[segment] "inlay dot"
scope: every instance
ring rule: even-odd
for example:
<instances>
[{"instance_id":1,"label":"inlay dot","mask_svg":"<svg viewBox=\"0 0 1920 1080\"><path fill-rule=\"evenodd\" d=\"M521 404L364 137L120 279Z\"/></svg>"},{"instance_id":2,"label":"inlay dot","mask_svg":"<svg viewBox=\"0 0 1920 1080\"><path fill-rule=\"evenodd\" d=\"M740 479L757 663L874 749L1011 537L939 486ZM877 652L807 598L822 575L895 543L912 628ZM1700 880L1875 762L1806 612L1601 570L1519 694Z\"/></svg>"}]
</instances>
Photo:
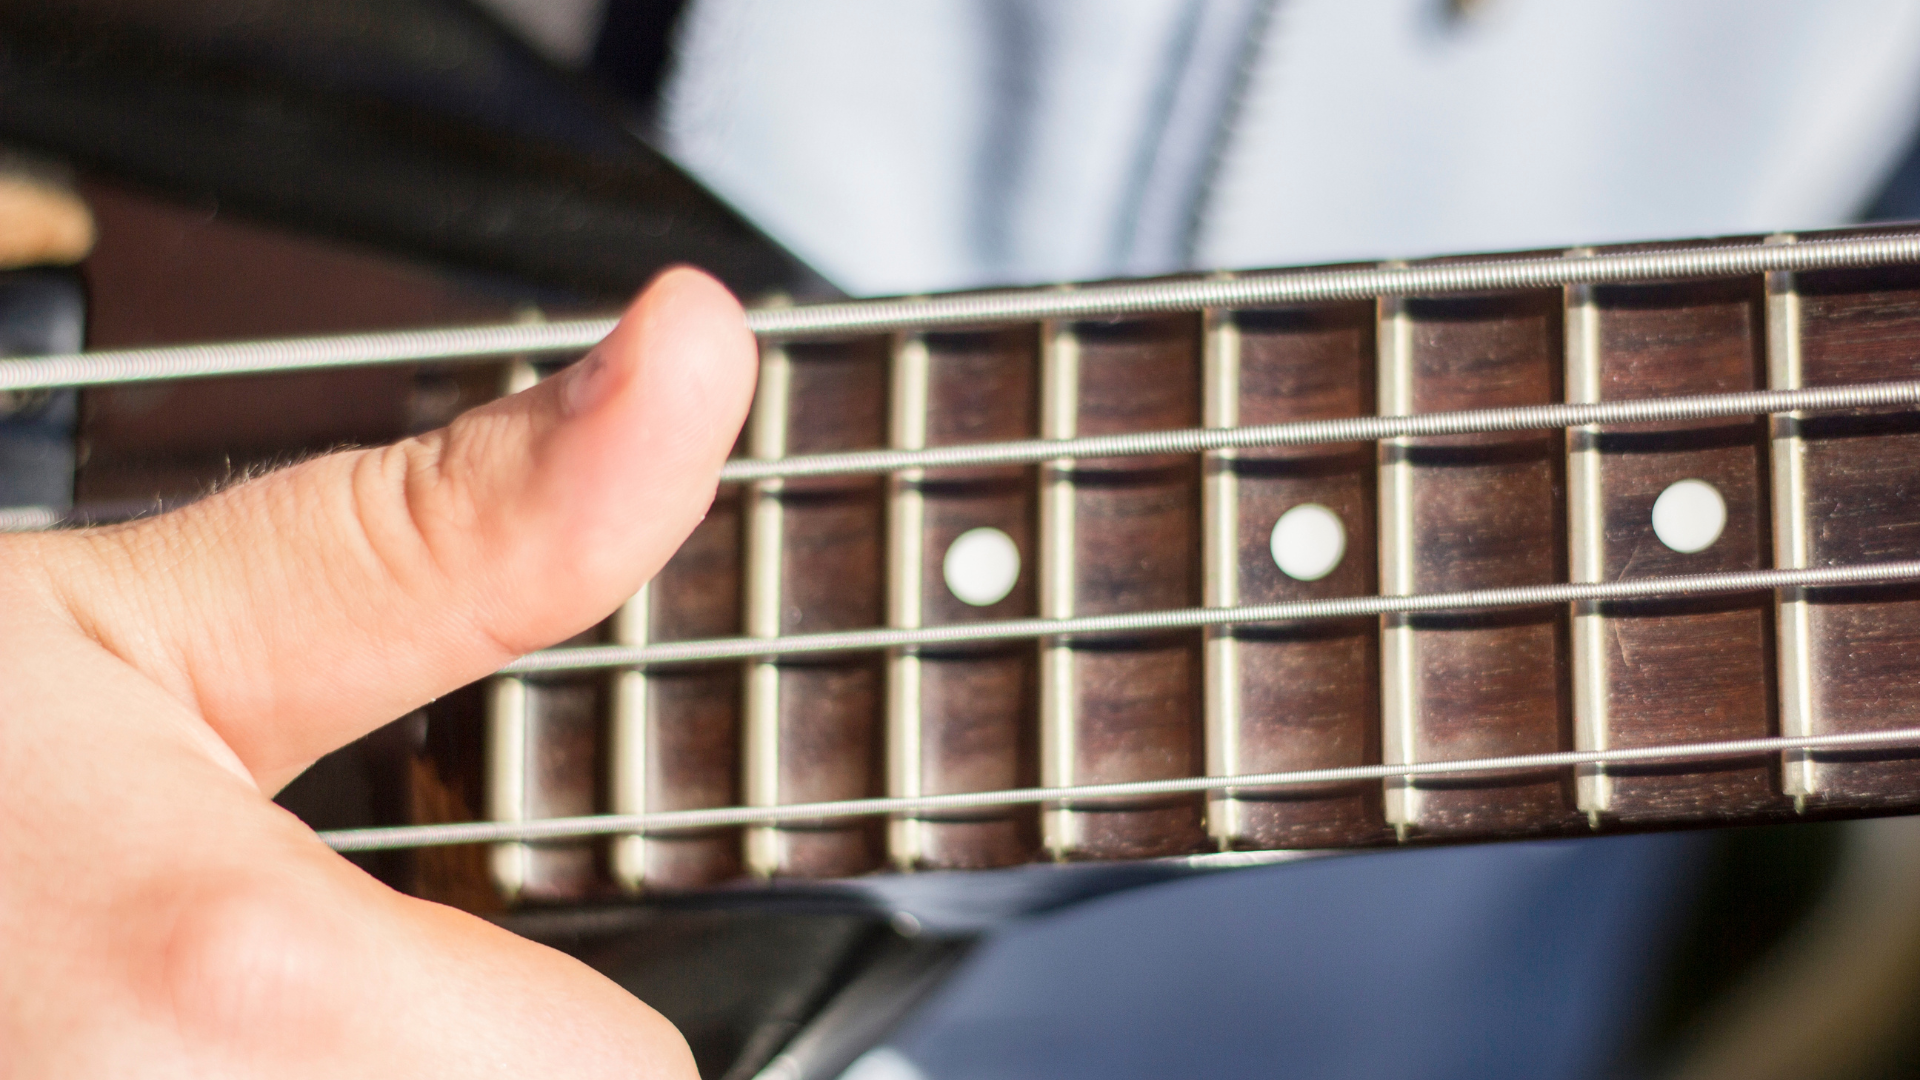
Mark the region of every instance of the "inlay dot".
<instances>
[{"instance_id":1,"label":"inlay dot","mask_svg":"<svg viewBox=\"0 0 1920 1080\"><path fill-rule=\"evenodd\" d=\"M1711 483L1696 479L1684 479L1671 484L1657 498L1651 511L1651 523L1657 538L1670 549L1683 553L1700 553L1713 545L1722 533L1726 522L1726 510L1723 497Z\"/></svg>"},{"instance_id":2,"label":"inlay dot","mask_svg":"<svg viewBox=\"0 0 1920 1080\"><path fill-rule=\"evenodd\" d=\"M1295 580L1312 581L1325 577L1341 562L1346 548L1346 534L1340 518L1334 511L1318 503L1305 503L1293 507L1280 516L1271 533L1270 548L1273 559L1280 570Z\"/></svg>"},{"instance_id":3,"label":"inlay dot","mask_svg":"<svg viewBox=\"0 0 1920 1080\"><path fill-rule=\"evenodd\" d=\"M1017 546L1005 532L990 526L970 530L957 537L949 547L943 559L943 574L949 590L960 600L972 606L987 606L997 603L1010 594L1019 577L1021 559Z\"/></svg>"}]
</instances>

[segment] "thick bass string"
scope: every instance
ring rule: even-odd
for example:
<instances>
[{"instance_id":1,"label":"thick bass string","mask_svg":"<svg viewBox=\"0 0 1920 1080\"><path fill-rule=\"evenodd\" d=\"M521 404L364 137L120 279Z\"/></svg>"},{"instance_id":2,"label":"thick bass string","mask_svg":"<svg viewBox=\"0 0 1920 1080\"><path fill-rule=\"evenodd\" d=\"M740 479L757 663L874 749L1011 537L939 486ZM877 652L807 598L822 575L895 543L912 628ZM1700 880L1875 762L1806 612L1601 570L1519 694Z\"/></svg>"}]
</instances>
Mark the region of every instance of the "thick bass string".
<instances>
[{"instance_id":1,"label":"thick bass string","mask_svg":"<svg viewBox=\"0 0 1920 1080\"><path fill-rule=\"evenodd\" d=\"M1430 266L1328 271L1275 271L1228 278L1090 286L1076 289L1007 291L931 299L865 301L749 311L749 328L764 339L823 337L1020 321L1098 318L1166 312L1319 303L1344 300L1896 265L1920 261L1920 234L1885 232L1841 239L1810 239L1794 245L1731 243L1673 250L1539 259L1499 257ZM93 352L13 359L0 370L0 390L27 390L392 364L485 360L523 355L579 352L593 347L613 329L614 320L605 318Z\"/></svg>"}]
</instances>

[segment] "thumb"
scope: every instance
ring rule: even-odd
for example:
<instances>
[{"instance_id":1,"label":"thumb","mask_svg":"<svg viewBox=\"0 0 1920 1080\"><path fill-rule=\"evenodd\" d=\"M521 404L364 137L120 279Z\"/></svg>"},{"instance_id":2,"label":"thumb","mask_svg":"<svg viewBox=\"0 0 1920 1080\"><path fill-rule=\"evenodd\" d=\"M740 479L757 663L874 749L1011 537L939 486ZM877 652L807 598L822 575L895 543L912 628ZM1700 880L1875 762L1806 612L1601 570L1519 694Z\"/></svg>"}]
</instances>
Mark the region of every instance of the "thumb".
<instances>
[{"instance_id":1,"label":"thumb","mask_svg":"<svg viewBox=\"0 0 1920 1080\"><path fill-rule=\"evenodd\" d=\"M712 278L683 268L657 278L590 356L553 379L464 415L445 429L379 449L334 453L237 486L174 513L125 527L35 538L55 587L82 629L195 707L269 791L319 755L522 654L577 633L610 613L656 572L705 513L751 399L755 349L738 303Z\"/></svg>"}]
</instances>

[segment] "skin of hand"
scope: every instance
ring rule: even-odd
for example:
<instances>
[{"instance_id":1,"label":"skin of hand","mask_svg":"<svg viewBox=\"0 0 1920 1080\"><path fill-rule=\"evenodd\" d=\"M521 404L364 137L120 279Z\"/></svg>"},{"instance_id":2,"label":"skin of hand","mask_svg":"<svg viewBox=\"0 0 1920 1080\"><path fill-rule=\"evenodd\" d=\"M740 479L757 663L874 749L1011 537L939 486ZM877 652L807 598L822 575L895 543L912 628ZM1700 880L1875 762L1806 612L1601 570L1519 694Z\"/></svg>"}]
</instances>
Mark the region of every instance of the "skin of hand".
<instances>
[{"instance_id":1,"label":"skin of hand","mask_svg":"<svg viewBox=\"0 0 1920 1080\"><path fill-rule=\"evenodd\" d=\"M0 1060L0 1080L105 1077L639 1077L696 1080L684 1040L659 1015L580 963L460 912L393 892L337 856L268 797L322 754L529 651L569 637L606 616L655 573L704 514L751 399L756 352L738 303L711 278L684 268L658 277L590 357L560 375L396 446L331 454L238 485L174 512L126 526L0 538Z\"/></svg>"}]
</instances>

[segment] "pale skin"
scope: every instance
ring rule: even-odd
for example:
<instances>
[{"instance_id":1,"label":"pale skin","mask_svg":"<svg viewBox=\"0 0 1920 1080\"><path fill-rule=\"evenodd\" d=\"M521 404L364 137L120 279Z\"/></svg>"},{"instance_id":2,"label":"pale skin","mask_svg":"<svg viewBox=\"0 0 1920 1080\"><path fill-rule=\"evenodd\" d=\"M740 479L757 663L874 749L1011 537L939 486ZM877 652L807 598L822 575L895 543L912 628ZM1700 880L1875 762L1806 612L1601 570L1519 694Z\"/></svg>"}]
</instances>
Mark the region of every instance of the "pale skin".
<instances>
[{"instance_id":1,"label":"pale skin","mask_svg":"<svg viewBox=\"0 0 1920 1080\"><path fill-rule=\"evenodd\" d=\"M0 542L0 1080L101 1077L638 1077L695 1080L684 1040L656 1013L580 963L460 912L393 892L336 855L269 797L321 755L529 651L562 640L607 616L659 568L706 511L753 392L754 346L735 299L704 274L677 269L655 281L588 361L525 392L462 416L448 428L386 448L334 453L236 486L175 512L123 527L0 538Z\"/></svg>"}]
</instances>

